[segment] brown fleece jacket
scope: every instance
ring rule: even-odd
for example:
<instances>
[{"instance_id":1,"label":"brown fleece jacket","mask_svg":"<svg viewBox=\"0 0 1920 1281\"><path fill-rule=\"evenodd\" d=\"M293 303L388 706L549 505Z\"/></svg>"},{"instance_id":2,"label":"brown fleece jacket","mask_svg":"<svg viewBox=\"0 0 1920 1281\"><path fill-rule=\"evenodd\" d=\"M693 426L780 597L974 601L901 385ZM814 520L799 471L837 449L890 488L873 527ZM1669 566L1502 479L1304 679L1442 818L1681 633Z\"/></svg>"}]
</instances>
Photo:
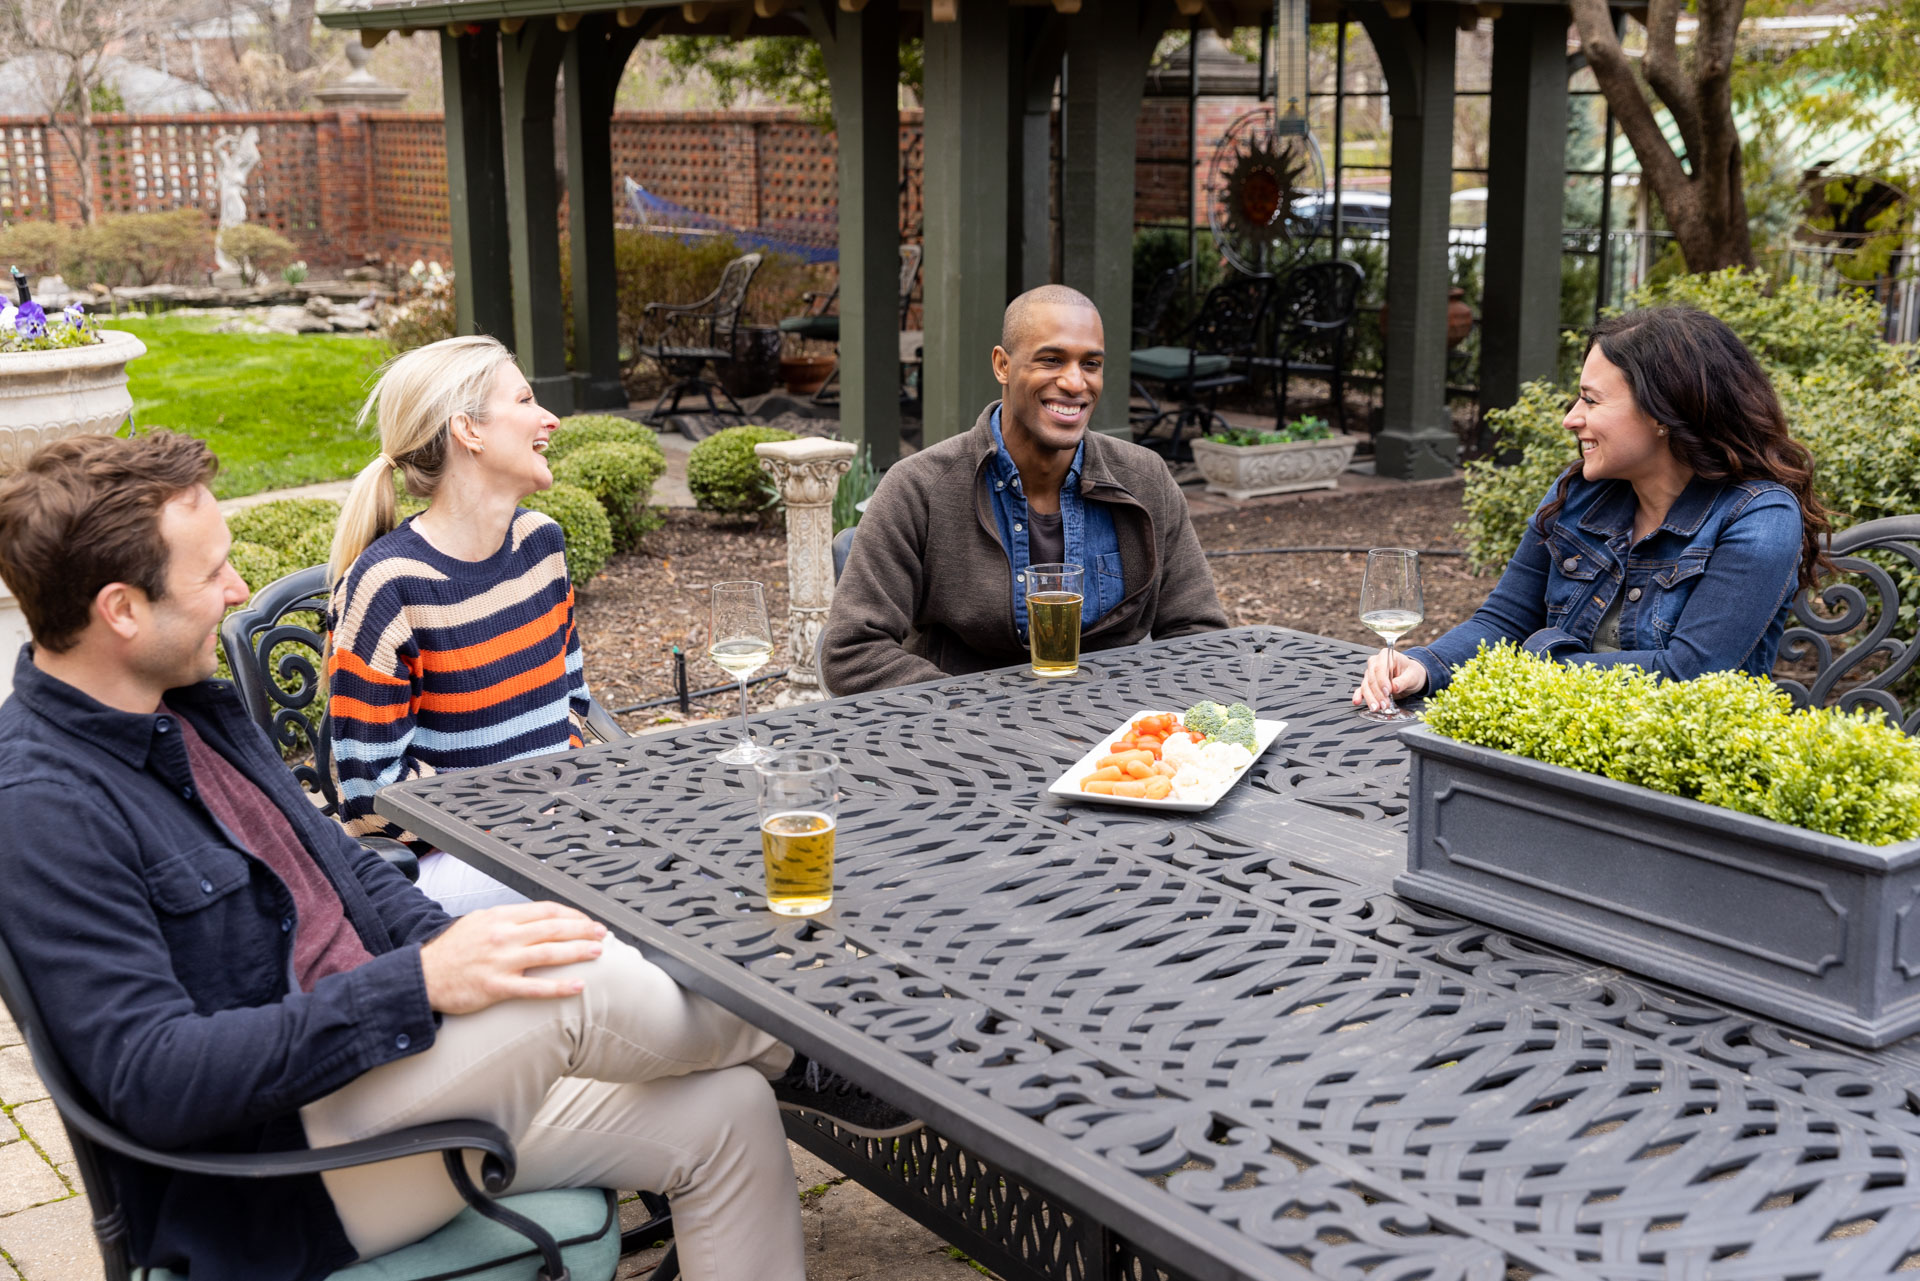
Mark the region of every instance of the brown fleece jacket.
<instances>
[{"instance_id":1,"label":"brown fleece jacket","mask_svg":"<svg viewBox=\"0 0 1920 1281\"><path fill-rule=\"evenodd\" d=\"M1013 568L996 529L986 473L994 450L989 404L970 432L920 451L890 468L864 514L834 596L823 643L823 675L831 693L846 695L1026 662L1030 653L1016 630L1012 604ZM1082 634L1083 652L1226 627L1226 619L1185 501L1160 457L1139 445L1088 432L1079 494L1112 509L1126 589L1121 602Z\"/></svg>"}]
</instances>

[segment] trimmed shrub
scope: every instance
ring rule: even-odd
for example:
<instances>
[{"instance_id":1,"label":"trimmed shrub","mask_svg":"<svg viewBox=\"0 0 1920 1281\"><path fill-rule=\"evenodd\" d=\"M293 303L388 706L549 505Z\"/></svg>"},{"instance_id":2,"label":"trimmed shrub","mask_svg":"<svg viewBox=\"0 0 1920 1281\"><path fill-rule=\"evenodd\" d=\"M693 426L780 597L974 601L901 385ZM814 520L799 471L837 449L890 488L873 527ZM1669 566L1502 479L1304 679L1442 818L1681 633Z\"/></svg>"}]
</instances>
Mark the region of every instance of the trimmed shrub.
<instances>
[{"instance_id":1,"label":"trimmed shrub","mask_svg":"<svg viewBox=\"0 0 1920 1281\"><path fill-rule=\"evenodd\" d=\"M522 505L550 516L560 525L566 542L566 558L569 574L576 591L585 590L600 572L613 550L611 525L601 503L592 493L569 484L556 483L552 488L524 499Z\"/></svg>"},{"instance_id":2,"label":"trimmed shrub","mask_svg":"<svg viewBox=\"0 0 1920 1281\"><path fill-rule=\"evenodd\" d=\"M238 262L243 280L251 286L263 275L276 272L294 260L298 249L291 241L270 227L254 223L243 223L218 232L218 244L228 257Z\"/></svg>"},{"instance_id":3,"label":"trimmed shrub","mask_svg":"<svg viewBox=\"0 0 1920 1281\"><path fill-rule=\"evenodd\" d=\"M663 475L666 463L656 432L643 424L610 414L580 414L561 419L545 453L550 465L566 457L574 450L588 444L615 443L637 447L657 458Z\"/></svg>"},{"instance_id":4,"label":"trimmed shrub","mask_svg":"<svg viewBox=\"0 0 1920 1281\"><path fill-rule=\"evenodd\" d=\"M1456 669L1451 683L1428 702L1426 724L1450 737L1871 845L1882 845L1920 837L1920 744L1872 712L1793 708L1787 694L1764 678L1723 672L1688 681L1665 681L1634 668L1552 663L1503 642Z\"/></svg>"},{"instance_id":5,"label":"trimmed shrub","mask_svg":"<svg viewBox=\"0 0 1920 1281\"><path fill-rule=\"evenodd\" d=\"M62 264L83 279L113 286L150 285L164 280L189 284L212 258L213 232L203 211L194 207L161 212L112 214L99 218L93 225L76 231L73 262Z\"/></svg>"},{"instance_id":6,"label":"trimmed shrub","mask_svg":"<svg viewBox=\"0 0 1920 1281\"><path fill-rule=\"evenodd\" d=\"M1885 515L1920 512L1920 377L1905 367L1906 350L1880 342L1878 314L1865 294L1821 299L1812 288L1794 280L1767 294L1765 277L1731 270L1706 275L1677 277L1633 296L1632 306L1675 304L1697 307L1723 319L1755 353L1780 394L1793 434L1814 453L1816 490L1833 513L1836 529ZM1489 456L1465 465L1467 519L1460 526L1476 573L1501 569L1518 546L1527 520L1566 465L1577 457L1577 446L1560 424L1574 391L1542 380L1527 385L1514 406L1487 415L1495 443ZM1517 458L1508 466L1495 465L1495 458Z\"/></svg>"},{"instance_id":7,"label":"trimmed shrub","mask_svg":"<svg viewBox=\"0 0 1920 1281\"><path fill-rule=\"evenodd\" d=\"M0 270L15 264L32 277L65 271L73 256L74 243L81 230L50 222L23 220L0 227Z\"/></svg>"},{"instance_id":8,"label":"trimmed shrub","mask_svg":"<svg viewBox=\"0 0 1920 1281\"><path fill-rule=\"evenodd\" d=\"M557 483L575 486L594 495L607 512L614 548L623 550L637 544L641 538L664 523L660 510L647 504L654 484L665 471L665 461L656 445L643 446L610 441L577 445L552 467Z\"/></svg>"},{"instance_id":9,"label":"trimmed shrub","mask_svg":"<svg viewBox=\"0 0 1920 1281\"><path fill-rule=\"evenodd\" d=\"M744 426L726 429L696 444L688 457L688 484L697 505L703 509L725 513L758 513L779 502L769 474L760 468L754 445L798 439L794 433L768 427Z\"/></svg>"},{"instance_id":10,"label":"trimmed shrub","mask_svg":"<svg viewBox=\"0 0 1920 1281\"><path fill-rule=\"evenodd\" d=\"M230 546L229 560L251 591L256 592L292 571L286 568L287 558L280 552L257 543L236 538Z\"/></svg>"}]
</instances>

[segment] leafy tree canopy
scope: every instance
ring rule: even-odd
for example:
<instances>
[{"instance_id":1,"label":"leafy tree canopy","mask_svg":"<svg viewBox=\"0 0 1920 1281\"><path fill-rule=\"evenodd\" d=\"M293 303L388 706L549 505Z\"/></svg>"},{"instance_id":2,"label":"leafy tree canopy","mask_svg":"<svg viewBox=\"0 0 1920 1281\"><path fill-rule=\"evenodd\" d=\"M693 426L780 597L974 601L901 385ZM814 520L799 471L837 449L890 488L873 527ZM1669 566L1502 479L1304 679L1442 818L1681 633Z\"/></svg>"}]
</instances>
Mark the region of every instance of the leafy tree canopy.
<instances>
[{"instance_id":1,"label":"leafy tree canopy","mask_svg":"<svg viewBox=\"0 0 1920 1281\"><path fill-rule=\"evenodd\" d=\"M744 93L753 92L802 110L810 121L830 130L834 127L831 90L823 52L817 42L805 36L773 36L739 40L718 36L674 36L660 41L660 51L678 84L696 73L705 74L723 107L729 106ZM918 38L900 42L900 83L918 95L923 85L923 43Z\"/></svg>"}]
</instances>

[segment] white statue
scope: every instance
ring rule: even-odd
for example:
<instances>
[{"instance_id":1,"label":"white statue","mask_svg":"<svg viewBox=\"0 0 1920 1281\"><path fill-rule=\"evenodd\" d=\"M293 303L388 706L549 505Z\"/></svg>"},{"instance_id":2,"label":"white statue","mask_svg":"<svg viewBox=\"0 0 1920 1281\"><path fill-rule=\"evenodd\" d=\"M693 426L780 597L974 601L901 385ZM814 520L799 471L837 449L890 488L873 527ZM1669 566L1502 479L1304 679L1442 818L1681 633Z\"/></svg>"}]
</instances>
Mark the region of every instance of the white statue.
<instances>
[{"instance_id":1,"label":"white statue","mask_svg":"<svg viewBox=\"0 0 1920 1281\"><path fill-rule=\"evenodd\" d=\"M244 224L247 219L246 187L248 176L260 161L258 127L249 126L238 134L223 133L211 144L218 163L217 177L220 195L219 231ZM238 273L240 265L227 254L216 236L216 263L222 273Z\"/></svg>"}]
</instances>

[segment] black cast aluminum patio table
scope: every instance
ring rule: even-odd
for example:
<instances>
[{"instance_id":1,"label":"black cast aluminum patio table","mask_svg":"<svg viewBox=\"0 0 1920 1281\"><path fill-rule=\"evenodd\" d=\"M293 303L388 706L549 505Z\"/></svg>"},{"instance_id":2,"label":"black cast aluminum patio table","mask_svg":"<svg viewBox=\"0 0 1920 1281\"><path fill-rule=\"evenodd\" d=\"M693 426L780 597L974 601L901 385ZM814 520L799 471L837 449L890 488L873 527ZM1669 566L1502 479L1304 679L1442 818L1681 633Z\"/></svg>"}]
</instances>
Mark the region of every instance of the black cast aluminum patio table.
<instances>
[{"instance_id":1,"label":"black cast aluminum patio table","mask_svg":"<svg viewBox=\"0 0 1920 1281\"><path fill-rule=\"evenodd\" d=\"M1845 1048L1393 897L1388 882L1404 861L1405 755L1391 728L1359 720L1347 700L1368 651L1326 638L1256 627L1090 655L1076 677L1044 682L1013 668L759 716L758 737L835 751L845 764L834 909L808 921L765 910L752 774L712 760L733 733L726 722L387 789L379 810L529 894L576 903L643 948L674 977L918 1113L927 1131L882 1144L790 1118L791 1135L1007 1278L1742 1278L1860 1278L1894 1272L1920 1248L1920 1057L1905 1043L1872 1053ZM1048 783L1135 710L1180 708L1204 697L1245 700L1289 727L1222 803L1198 816L1065 803L1044 795Z\"/></svg>"}]
</instances>

